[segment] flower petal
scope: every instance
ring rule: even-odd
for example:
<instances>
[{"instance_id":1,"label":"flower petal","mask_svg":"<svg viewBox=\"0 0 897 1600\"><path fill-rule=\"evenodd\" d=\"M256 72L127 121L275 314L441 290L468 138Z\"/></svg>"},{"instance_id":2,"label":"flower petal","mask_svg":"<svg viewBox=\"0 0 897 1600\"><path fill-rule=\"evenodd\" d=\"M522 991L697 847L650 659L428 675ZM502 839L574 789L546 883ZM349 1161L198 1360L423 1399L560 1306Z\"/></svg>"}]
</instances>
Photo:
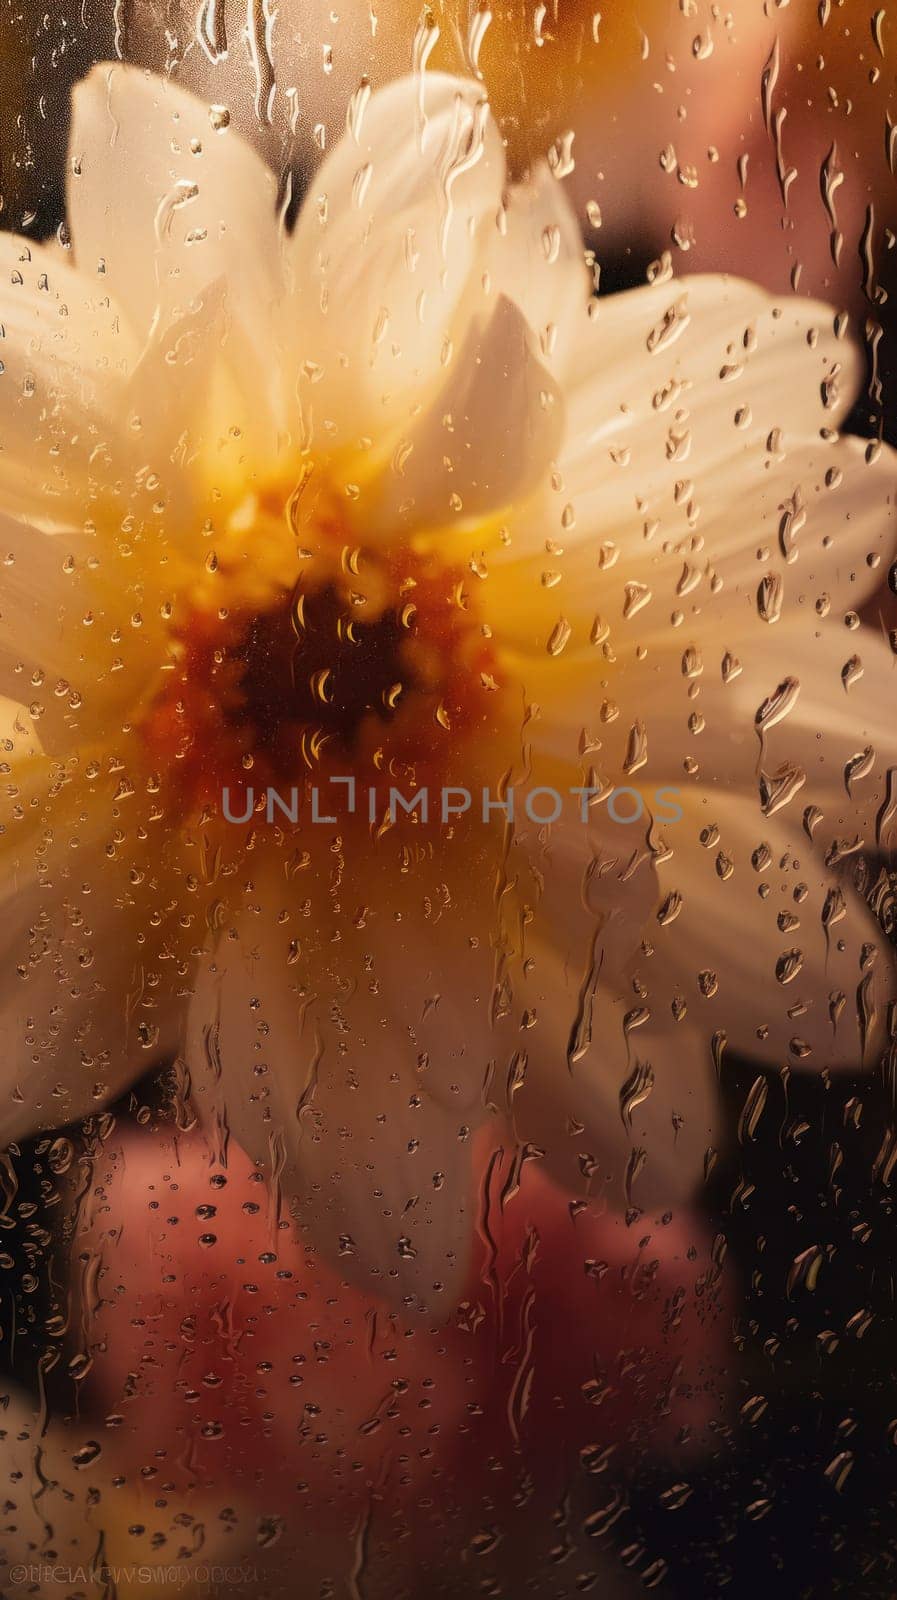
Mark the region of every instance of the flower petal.
<instances>
[{"instance_id":1,"label":"flower petal","mask_svg":"<svg viewBox=\"0 0 897 1600\"><path fill-rule=\"evenodd\" d=\"M281 294L280 246L275 212L277 183L262 161L232 128L218 125L209 106L170 82L126 65L103 63L75 89L70 143L69 216L79 268L91 277L101 272L126 308L138 337L146 337L156 316L163 322L188 309L199 290L220 276L226 280L233 314L241 323L261 366L270 361L272 312Z\"/></svg>"},{"instance_id":2,"label":"flower petal","mask_svg":"<svg viewBox=\"0 0 897 1600\"><path fill-rule=\"evenodd\" d=\"M643 636L667 628L670 613L682 610L682 596L700 591L703 615L710 621L740 602L753 603L762 580L775 573L794 597L841 594L845 605L858 607L881 582L881 562L889 560L897 542L894 453L886 448L871 454L864 442L849 436L815 444L799 442L774 462L765 450L736 457L725 467L683 479L674 466L667 466L664 484L658 474L654 494L646 493L651 473L616 472L596 461L572 469L568 456L561 457L567 527L561 525L562 507L545 505L542 525L564 542L564 558L557 565L573 591L585 584L588 605L598 605L612 625L629 618L633 587L639 590L637 631ZM520 538L522 549L535 540L536 530ZM603 554L600 570L595 559L596 543Z\"/></svg>"},{"instance_id":3,"label":"flower petal","mask_svg":"<svg viewBox=\"0 0 897 1600\"><path fill-rule=\"evenodd\" d=\"M781 433L781 447L837 427L849 410L862 382L862 357L845 324L828 305L791 296L780 300L746 281L717 275L669 281L593 302L576 347L576 360L564 374L570 401L571 451L636 442L644 450L651 450L655 439L682 431L680 413L688 414L693 461L701 463L737 454L748 445Z\"/></svg>"},{"instance_id":4,"label":"flower petal","mask_svg":"<svg viewBox=\"0 0 897 1600\"><path fill-rule=\"evenodd\" d=\"M67 603L73 588L66 580L65 564L84 554L90 543L84 535L50 534L28 524L0 515L0 624L3 636L0 645L0 694L29 705L39 698L43 709L56 679L70 679L78 658L72 642L75 619L67 615Z\"/></svg>"},{"instance_id":5,"label":"flower petal","mask_svg":"<svg viewBox=\"0 0 897 1600\"><path fill-rule=\"evenodd\" d=\"M809 808L813 848L828 854L839 838L861 838L865 851L876 852L882 843L876 819L886 799L886 775L897 763L897 740L891 710L897 677L897 658L869 626L845 630L840 620L821 621L811 628L796 616L773 632L753 616L717 635L691 676L680 672L680 683L671 675L655 716L646 716L649 780L670 783L682 781L686 751L689 781L744 793L759 805L765 791L771 815L786 816L799 827ZM792 773L791 798L771 795L777 774ZM689 697L688 687L700 684L700 697ZM700 720L689 728L688 719L700 707ZM683 640L687 657L691 639Z\"/></svg>"},{"instance_id":6,"label":"flower petal","mask_svg":"<svg viewBox=\"0 0 897 1600\"><path fill-rule=\"evenodd\" d=\"M538 943L531 946L533 968L527 994L539 1024L521 1038L521 1052L508 1078L513 1090L508 1108L518 1139L538 1149L550 1174L572 1191L601 1197L618 1212L633 1206L657 1213L688 1200L702 1180L706 1153L719 1139L721 1115L709 1045L693 1027L676 1025L667 1013L653 1013L615 979L595 951L586 951L580 964L560 960L556 953Z\"/></svg>"},{"instance_id":7,"label":"flower petal","mask_svg":"<svg viewBox=\"0 0 897 1600\"><path fill-rule=\"evenodd\" d=\"M494 227L505 179L502 145L481 85L433 72L394 83L370 98L359 125L345 136L314 177L289 248L297 308L296 351L304 377L301 397L317 451L368 437L379 443L385 433L403 425L439 385L451 342L463 343L467 319L477 307L469 291L481 249L481 228Z\"/></svg>"},{"instance_id":8,"label":"flower petal","mask_svg":"<svg viewBox=\"0 0 897 1600\"><path fill-rule=\"evenodd\" d=\"M365 502L366 531L380 527L383 538L395 537L397 528L408 522L415 529L439 530L459 520L496 514L528 494L546 474L559 449L563 431L563 411L558 388L533 352L529 325L514 302L501 296L485 327L473 322L452 367L449 378L421 420L393 455L392 470L381 480L379 504Z\"/></svg>"},{"instance_id":9,"label":"flower petal","mask_svg":"<svg viewBox=\"0 0 897 1600\"><path fill-rule=\"evenodd\" d=\"M161 871L143 827L121 828L124 811L114 798L119 779L100 779L92 789L83 778L90 752L63 765L28 749L28 737L12 729L5 756L11 770L0 791L0 876L3 908L1 1022L5 1042L0 1137L3 1144L42 1128L52 1128L101 1108L144 1072L174 1054L182 1025L178 933L172 939L172 897L160 883Z\"/></svg>"},{"instance_id":10,"label":"flower petal","mask_svg":"<svg viewBox=\"0 0 897 1600\"><path fill-rule=\"evenodd\" d=\"M520 878L517 856L524 854L538 890L527 890L526 970L516 996L524 1024L506 1043L505 1070L495 1072L492 1099L498 1110L510 1114L519 1139L539 1148L551 1173L576 1193L584 1182L617 1210L633 1205L662 1211L690 1195L701 1180L706 1150L715 1140L719 1115L710 1055L696 1035L665 1017L652 1019L640 1002L644 937L653 925L660 892L646 825L627 826L628 805L613 816L607 804L589 804L591 756L576 738L560 749L552 719L544 717L529 727L527 794L514 830L516 851L508 866ZM564 797L560 819L549 825L532 825L528 808L547 814L550 795Z\"/></svg>"},{"instance_id":11,"label":"flower petal","mask_svg":"<svg viewBox=\"0 0 897 1600\"><path fill-rule=\"evenodd\" d=\"M604 663L600 657L589 676L583 659L573 659L559 672L554 696L543 701L538 748L558 758L591 743L605 797L596 810L610 810L609 789L623 786L613 812L633 846L651 850L660 882L655 985L650 962L642 975L653 1015L670 1007L703 1028L703 1045L718 1031L734 1049L759 1060L823 1067L871 1062L881 1045L885 1002L894 990L894 960L871 905L875 898L863 857L889 845L893 828L894 735L887 719L897 662L870 629L847 634L836 624L781 626L777 634L751 613L737 630L709 632L698 649L691 632L681 634L681 657L650 652L645 662Z\"/></svg>"},{"instance_id":12,"label":"flower petal","mask_svg":"<svg viewBox=\"0 0 897 1600\"><path fill-rule=\"evenodd\" d=\"M887 939L845 871L827 863L796 824L763 814L757 801L705 787L682 793L683 819L664 831L670 853L656 862L663 898L653 960L645 970L652 1014L683 1006L708 1047L714 1036L737 1054L769 1065L817 1070L872 1065L883 1045L886 1003L895 993L893 965Z\"/></svg>"},{"instance_id":13,"label":"flower petal","mask_svg":"<svg viewBox=\"0 0 897 1600\"><path fill-rule=\"evenodd\" d=\"M750 425L738 425L721 409L720 384L701 338L700 297L687 328L696 330L691 353L686 334L654 354L658 365L654 399L678 391L678 399L655 406L647 392L640 400L626 369L616 367L617 401L612 405L596 329L589 332L597 372L592 386L567 396L568 434L552 485L510 523L510 539L493 539L486 552L495 594L495 626L517 646L541 654L561 613L571 626L570 650L585 647L596 615L610 627L616 654L630 642L660 646L674 616L687 617L700 606L699 632L740 608L756 608L761 587L773 577L791 603L830 595L855 608L873 591L895 544L895 478L893 453L827 431L775 434L771 413L754 398ZM811 370L801 384L779 366L786 354L759 367L765 407L797 405L791 394L812 398L819 391ZM801 345L790 353L791 368L835 362L835 352L820 355L821 337L812 349ZM657 308L656 291L639 291ZM549 543L552 559L535 558ZM770 328L782 332L770 311ZM752 367L732 385L746 382ZM850 346L837 353L850 360Z\"/></svg>"},{"instance_id":14,"label":"flower petal","mask_svg":"<svg viewBox=\"0 0 897 1600\"><path fill-rule=\"evenodd\" d=\"M581 338L591 287L579 223L563 188L544 161L539 163L528 180L511 188L488 257L488 267L495 289L515 300L537 338L540 358L552 372L563 379L570 368L578 372L577 343Z\"/></svg>"},{"instance_id":15,"label":"flower petal","mask_svg":"<svg viewBox=\"0 0 897 1600\"><path fill-rule=\"evenodd\" d=\"M339 904L333 902L334 851L305 835L301 870L279 852L257 856L245 903L224 923L218 943L202 965L191 1013L188 1065L206 1127L228 1131L277 1178L311 1240L359 1284L446 1313L464 1283L474 1226L471 1163L472 1134L486 1118L504 1114L514 1103L515 1064L531 1053L563 1070L584 964L598 952L615 975L637 939L630 922L654 884L644 872L621 884L632 863L597 862L586 829L543 858L534 838L512 845L502 832L472 824L423 853L418 841L390 849L388 834L376 845L348 829L339 852ZM552 875L568 892L540 893L539 880ZM545 946L549 954L529 974L529 950ZM615 1154L628 1143L622 1126L609 1140ZM409 849L415 855L415 872L407 872Z\"/></svg>"},{"instance_id":16,"label":"flower petal","mask_svg":"<svg viewBox=\"0 0 897 1600\"><path fill-rule=\"evenodd\" d=\"M287 410L278 362L263 359L263 345L253 345L242 321L232 315L230 285L223 277L198 289L191 307L153 330L128 390L132 430L152 469L156 503L164 503L167 525L173 530L179 551L194 555L204 547L203 526L208 516L209 499L238 506L261 485L268 489L280 467L280 450L291 443L282 426Z\"/></svg>"},{"instance_id":17,"label":"flower petal","mask_svg":"<svg viewBox=\"0 0 897 1600\"><path fill-rule=\"evenodd\" d=\"M0 515L0 694L27 707L45 753L62 756L111 736L127 722L131 738L130 715L157 673L162 645L157 618L148 612L140 627L132 627L124 649L120 628L132 596L135 609L146 604L148 585L137 594L132 562L98 535L60 527L53 532Z\"/></svg>"},{"instance_id":18,"label":"flower petal","mask_svg":"<svg viewBox=\"0 0 897 1600\"><path fill-rule=\"evenodd\" d=\"M186 1055L204 1122L230 1128L246 1150L276 1173L312 1243L364 1288L449 1313L465 1277L473 1231L470 1122L487 1059L493 959L489 944L447 969L446 953L467 927L467 918L447 913L445 935L421 914L396 916L373 864L370 881L345 868L340 898L355 906L357 881L365 898L361 911L335 917L324 879L310 866L297 891L278 872L259 862L258 887L200 967L191 1013ZM298 915L298 901L307 893L314 920ZM385 962L377 952L381 939L391 946Z\"/></svg>"},{"instance_id":19,"label":"flower petal","mask_svg":"<svg viewBox=\"0 0 897 1600\"><path fill-rule=\"evenodd\" d=\"M64 523L85 519L130 459L124 430L123 389L136 357L136 344L103 280L91 282L54 251L8 234L0 234L0 406L4 420L0 445L0 491L6 511Z\"/></svg>"}]
</instances>

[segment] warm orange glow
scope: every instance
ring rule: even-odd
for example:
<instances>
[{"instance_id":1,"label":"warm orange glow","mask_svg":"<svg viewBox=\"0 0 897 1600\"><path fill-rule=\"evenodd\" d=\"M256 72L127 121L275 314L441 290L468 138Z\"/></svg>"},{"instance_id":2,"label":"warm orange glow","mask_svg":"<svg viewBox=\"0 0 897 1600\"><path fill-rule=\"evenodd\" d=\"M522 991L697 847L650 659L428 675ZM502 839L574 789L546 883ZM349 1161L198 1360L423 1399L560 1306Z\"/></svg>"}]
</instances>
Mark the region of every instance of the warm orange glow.
<instances>
[{"instance_id":1,"label":"warm orange glow","mask_svg":"<svg viewBox=\"0 0 897 1600\"><path fill-rule=\"evenodd\" d=\"M278 583L263 604L242 601L239 565L220 567L220 595L233 601L215 606L216 588L205 588L170 630L170 658L140 729L148 761L175 790L170 803L179 815L217 804L223 787L250 781L256 786L299 784L339 772L372 782L385 775L417 785L452 776L462 740L494 734L503 681L491 631L478 612L463 570L401 542L383 550L349 546L346 527L328 515L302 531L306 543L312 534L315 547L299 550L295 584Z\"/></svg>"}]
</instances>

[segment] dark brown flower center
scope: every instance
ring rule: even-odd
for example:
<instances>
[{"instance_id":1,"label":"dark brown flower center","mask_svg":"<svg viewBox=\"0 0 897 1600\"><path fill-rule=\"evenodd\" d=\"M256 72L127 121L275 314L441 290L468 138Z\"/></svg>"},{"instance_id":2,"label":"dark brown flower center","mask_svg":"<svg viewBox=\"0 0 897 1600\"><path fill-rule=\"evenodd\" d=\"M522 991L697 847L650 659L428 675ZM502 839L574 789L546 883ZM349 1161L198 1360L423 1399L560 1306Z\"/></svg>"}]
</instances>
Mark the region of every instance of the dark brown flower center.
<instances>
[{"instance_id":1,"label":"dark brown flower center","mask_svg":"<svg viewBox=\"0 0 897 1600\"><path fill-rule=\"evenodd\" d=\"M489 631L477 621L459 571L406 550L362 560L351 553L328 575L312 568L293 589L277 588L260 607L195 607L172 630L173 653L143 724L145 745L160 774L177 788L180 809L217 802L224 787L251 781L254 786L294 784L322 769L369 778L386 769L425 782L456 758L459 734L487 724L496 712L498 682Z\"/></svg>"},{"instance_id":2,"label":"dark brown flower center","mask_svg":"<svg viewBox=\"0 0 897 1600\"><path fill-rule=\"evenodd\" d=\"M396 609L388 609L372 622L353 619L344 598L331 583L309 598L285 593L278 603L250 621L247 630L231 653L231 664L240 666L236 700L227 713L230 726L246 732L254 755L267 757L280 778L295 770L297 747L309 743L352 757L364 722L372 716L386 725L394 719L402 698L419 686L404 649L412 635Z\"/></svg>"}]
</instances>

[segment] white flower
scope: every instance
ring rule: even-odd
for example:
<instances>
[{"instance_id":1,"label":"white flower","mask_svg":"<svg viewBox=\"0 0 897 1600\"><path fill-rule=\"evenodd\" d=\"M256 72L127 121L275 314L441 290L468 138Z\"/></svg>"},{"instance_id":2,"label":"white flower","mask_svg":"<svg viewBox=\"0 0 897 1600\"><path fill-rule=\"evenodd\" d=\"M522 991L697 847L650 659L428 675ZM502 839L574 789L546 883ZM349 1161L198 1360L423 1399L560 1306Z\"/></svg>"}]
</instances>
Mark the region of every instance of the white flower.
<instances>
[{"instance_id":1,"label":"white flower","mask_svg":"<svg viewBox=\"0 0 897 1600\"><path fill-rule=\"evenodd\" d=\"M73 257L2 236L2 690L11 700L3 830L5 1139L82 1114L111 1098L148 1066L176 1056L175 1095L196 1103L220 1155L230 1131L267 1166L274 1194L353 1275L446 1309L461 1283L480 1202L471 1185L471 1144L482 1121L504 1115L520 1156L617 1205L664 1206L693 1190L717 1133L716 1080L727 1048L774 1067L854 1065L879 1051L892 967L877 924L847 870L872 849L890 751L891 655L882 639L844 624L880 580L892 540L892 459L836 432L861 378L857 350L826 308L718 279L666 282L608 301L593 301L575 220L548 169L508 194L501 144L478 85L431 74L373 95L316 176L292 232L268 171L214 109L135 69L104 65L75 94L68 195ZM551 826L479 808L502 790L595 788L586 826L574 798ZM464 786L473 802L453 823L383 815L391 783L407 794ZM328 825L310 821L311 785L324 815L347 777L379 798ZM267 787L302 791L301 820L265 819ZM257 797L252 826L224 820L223 787Z\"/></svg>"}]
</instances>

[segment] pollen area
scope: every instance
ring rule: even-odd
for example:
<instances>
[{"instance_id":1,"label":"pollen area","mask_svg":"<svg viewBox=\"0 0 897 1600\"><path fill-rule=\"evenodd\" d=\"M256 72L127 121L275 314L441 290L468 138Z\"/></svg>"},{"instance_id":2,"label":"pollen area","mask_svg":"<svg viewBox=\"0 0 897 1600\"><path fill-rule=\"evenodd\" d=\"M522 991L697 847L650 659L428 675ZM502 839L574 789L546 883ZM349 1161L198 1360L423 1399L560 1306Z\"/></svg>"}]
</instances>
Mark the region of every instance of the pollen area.
<instances>
[{"instance_id":1,"label":"pollen area","mask_svg":"<svg viewBox=\"0 0 897 1600\"><path fill-rule=\"evenodd\" d=\"M345 522L331 515L302 525L302 541L292 538L290 563L280 553L269 582L259 582L263 540L276 536L264 507L237 553L233 548L207 568L169 627L169 655L140 724L145 753L183 813L216 805L226 785L285 786L338 774L374 784L378 776L415 785L445 782L460 772L459 746L471 736L486 737L498 722L502 683L489 627L478 614L465 572L405 541L382 548L348 543Z\"/></svg>"}]
</instances>

